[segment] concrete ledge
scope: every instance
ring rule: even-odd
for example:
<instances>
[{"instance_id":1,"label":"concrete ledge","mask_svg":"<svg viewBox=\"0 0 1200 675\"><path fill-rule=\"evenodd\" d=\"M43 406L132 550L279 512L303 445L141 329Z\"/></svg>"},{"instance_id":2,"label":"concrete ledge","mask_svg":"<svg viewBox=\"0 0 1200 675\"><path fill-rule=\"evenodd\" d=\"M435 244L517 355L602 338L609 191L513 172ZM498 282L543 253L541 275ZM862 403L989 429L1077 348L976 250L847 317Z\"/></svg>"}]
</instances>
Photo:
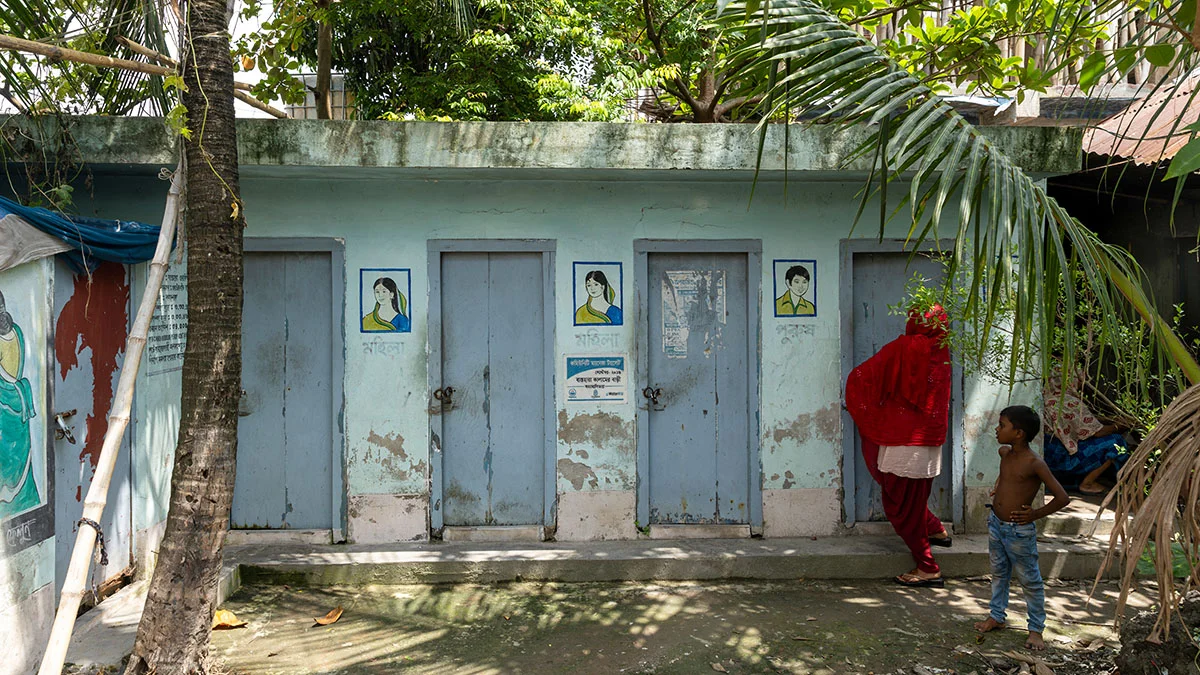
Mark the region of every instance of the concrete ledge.
<instances>
[{"instance_id":1,"label":"concrete ledge","mask_svg":"<svg viewBox=\"0 0 1200 675\"><path fill-rule=\"evenodd\" d=\"M484 583L522 580L595 581L745 579L883 579L912 568L912 559L897 536L780 540L685 540L481 545L447 543L384 547L337 546L282 549L247 548L228 552L228 559L240 566L243 583L279 583L322 586L335 585L442 583ZM1103 557L1105 542L1054 539L1039 543L1042 568L1047 578L1094 578ZM990 573L986 536L958 536L953 548L935 552L947 577L981 576Z\"/></svg>"},{"instance_id":2,"label":"concrete ledge","mask_svg":"<svg viewBox=\"0 0 1200 675\"><path fill-rule=\"evenodd\" d=\"M711 539L749 539L751 535L751 525L703 524L658 524L649 526L649 538L653 540Z\"/></svg>"},{"instance_id":3,"label":"concrete ledge","mask_svg":"<svg viewBox=\"0 0 1200 675\"><path fill-rule=\"evenodd\" d=\"M448 526L443 529L443 540L450 542L539 542L545 540L545 527L538 525L527 526L494 526L464 527Z\"/></svg>"},{"instance_id":4,"label":"concrete ledge","mask_svg":"<svg viewBox=\"0 0 1200 675\"><path fill-rule=\"evenodd\" d=\"M756 170L759 136L754 124L656 124L469 122L437 123L419 122L282 120L238 119L239 160L244 170L256 167L308 167L385 168L465 171L522 169L514 178L550 169L560 176L564 171L669 172L681 171L717 173L725 179L745 179ZM126 173L135 166L169 166L175 163L170 133L161 119L130 117L68 117L69 131L75 142L71 152L99 172ZM765 174L819 172L846 177L869 170L870 156L847 161L869 134L865 126L793 125L786 135L782 125L769 126L761 168ZM980 132L1027 171L1042 176L1076 172L1081 164L1082 130L1058 127L985 127ZM35 162L61 145L63 135L53 117L0 116L0 128L15 130L15 162L25 155Z\"/></svg>"},{"instance_id":5,"label":"concrete ledge","mask_svg":"<svg viewBox=\"0 0 1200 675\"><path fill-rule=\"evenodd\" d=\"M292 544L311 545L330 544L334 542L332 529L294 529L272 530L253 530L231 529L226 536L226 546L268 545L283 545Z\"/></svg>"}]
</instances>

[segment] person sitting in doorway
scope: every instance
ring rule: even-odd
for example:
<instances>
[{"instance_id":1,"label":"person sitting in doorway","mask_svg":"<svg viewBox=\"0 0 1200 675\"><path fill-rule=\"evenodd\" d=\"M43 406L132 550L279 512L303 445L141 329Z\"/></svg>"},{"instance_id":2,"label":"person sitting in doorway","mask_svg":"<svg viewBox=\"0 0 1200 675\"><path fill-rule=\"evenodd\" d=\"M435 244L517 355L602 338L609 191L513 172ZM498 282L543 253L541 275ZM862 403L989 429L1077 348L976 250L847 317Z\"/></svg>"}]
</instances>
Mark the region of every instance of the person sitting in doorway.
<instances>
[{"instance_id":1,"label":"person sitting in doorway","mask_svg":"<svg viewBox=\"0 0 1200 675\"><path fill-rule=\"evenodd\" d=\"M1079 396L1083 386L1082 375L1077 375L1064 391L1062 375L1056 370L1047 379L1043 392L1046 427L1044 457L1051 471L1062 484L1085 495L1100 495L1108 491L1099 479L1110 469L1119 471L1129 456L1124 438L1117 426L1103 421L1092 412Z\"/></svg>"}]
</instances>

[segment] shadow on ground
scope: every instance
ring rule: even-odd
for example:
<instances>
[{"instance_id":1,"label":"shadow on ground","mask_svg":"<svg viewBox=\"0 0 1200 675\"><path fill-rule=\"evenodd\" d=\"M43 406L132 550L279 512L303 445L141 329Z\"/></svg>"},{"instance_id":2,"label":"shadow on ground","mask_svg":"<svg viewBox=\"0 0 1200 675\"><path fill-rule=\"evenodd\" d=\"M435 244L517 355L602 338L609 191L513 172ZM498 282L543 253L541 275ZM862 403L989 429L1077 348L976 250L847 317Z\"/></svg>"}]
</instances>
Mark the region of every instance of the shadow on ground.
<instances>
[{"instance_id":1,"label":"shadow on ground","mask_svg":"<svg viewBox=\"0 0 1200 675\"><path fill-rule=\"evenodd\" d=\"M498 585L383 586L359 588L298 588L283 586L248 586L223 605L249 624L244 628L213 633L212 652L234 673L633 673L774 672L827 674L912 672L914 664L927 667L931 673L989 673L987 654L1023 650L1025 631L1011 629L988 634L979 642L971 624L986 614L990 587L986 580L949 581L945 589L906 589L883 582L799 582L685 583L517 583ZM1089 605L1090 583L1049 582L1046 662L1060 675L1109 672L1117 640L1109 627L1116 585L1103 585ZM338 623L315 627L313 619L340 605L346 610ZM1014 593L1009 622L1024 627L1024 605ZM1148 605L1143 595L1131 600L1134 609Z\"/></svg>"}]
</instances>

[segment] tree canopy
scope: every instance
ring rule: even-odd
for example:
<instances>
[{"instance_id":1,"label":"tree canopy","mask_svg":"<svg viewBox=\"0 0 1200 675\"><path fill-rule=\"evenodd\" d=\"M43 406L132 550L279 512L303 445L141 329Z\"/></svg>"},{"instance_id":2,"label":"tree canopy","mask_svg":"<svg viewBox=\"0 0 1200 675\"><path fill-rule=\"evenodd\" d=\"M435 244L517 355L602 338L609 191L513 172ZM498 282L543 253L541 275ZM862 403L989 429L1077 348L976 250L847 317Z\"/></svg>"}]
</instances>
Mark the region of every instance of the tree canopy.
<instances>
[{"instance_id":1,"label":"tree canopy","mask_svg":"<svg viewBox=\"0 0 1200 675\"><path fill-rule=\"evenodd\" d=\"M344 73L360 118L492 120L609 120L633 117L662 121L740 121L757 119L752 91L763 85L731 54L751 27L716 21L712 3L695 0L481 0L468 4L469 21L453 14L444 0L280 0L269 7L255 0L244 7L243 16L264 18L263 31L244 37L235 48L244 69L259 68L268 75L256 93L299 103L305 91L286 74L317 68L318 25L325 21L333 26L333 70ZM1080 84L1084 89L1120 79L1110 65L1168 65L1171 59L1163 49L1145 51L1127 43L1156 16L1155 6L1130 3L1128 12L1097 13L1088 0L1049 3L1038 0L997 0L985 3L953 3L947 8L932 0L821 0L821 4L937 91L958 90L986 95L1019 95L1058 84Z\"/></svg>"}]
</instances>

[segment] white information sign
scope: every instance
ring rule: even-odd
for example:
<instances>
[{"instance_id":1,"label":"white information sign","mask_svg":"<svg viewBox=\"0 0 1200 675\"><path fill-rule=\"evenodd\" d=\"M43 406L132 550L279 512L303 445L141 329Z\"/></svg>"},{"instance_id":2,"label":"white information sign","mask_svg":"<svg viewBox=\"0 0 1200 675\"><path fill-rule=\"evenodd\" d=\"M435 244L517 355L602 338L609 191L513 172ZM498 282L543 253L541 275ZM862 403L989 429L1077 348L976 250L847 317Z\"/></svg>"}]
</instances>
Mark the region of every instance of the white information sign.
<instances>
[{"instance_id":1,"label":"white information sign","mask_svg":"<svg viewBox=\"0 0 1200 675\"><path fill-rule=\"evenodd\" d=\"M599 355L573 356L567 355L566 360L566 399L568 403L624 403L626 399L626 357L622 355Z\"/></svg>"}]
</instances>

